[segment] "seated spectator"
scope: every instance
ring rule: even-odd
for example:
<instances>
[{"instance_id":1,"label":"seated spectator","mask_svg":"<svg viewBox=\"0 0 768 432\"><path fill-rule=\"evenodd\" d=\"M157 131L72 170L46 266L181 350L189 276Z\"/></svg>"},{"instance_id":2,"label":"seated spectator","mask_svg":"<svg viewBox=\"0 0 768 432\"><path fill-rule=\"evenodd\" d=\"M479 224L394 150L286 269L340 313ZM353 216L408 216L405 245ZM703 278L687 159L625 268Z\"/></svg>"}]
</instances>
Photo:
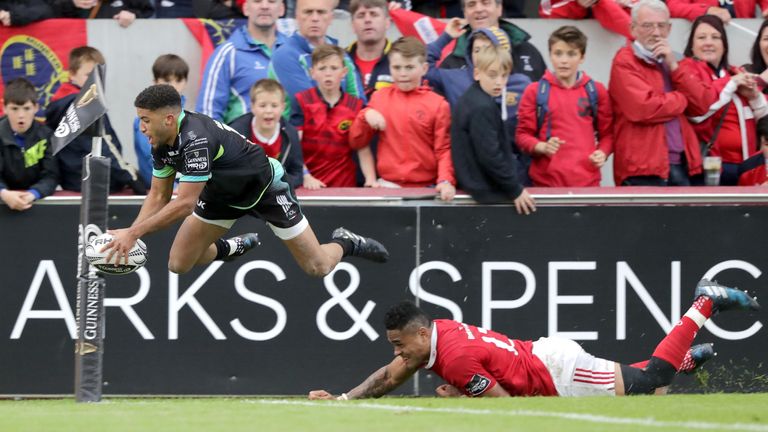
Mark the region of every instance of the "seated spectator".
<instances>
[{"instance_id":1,"label":"seated spectator","mask_svg":"<svg viewBox=\"0 0 768 432\"><path fill-rule=\"evenodd\" d=\"M352 123L364 105L363 100L341 91L341 82L349 72L344 65L345 51L340 47L333 45L320 45L313 51L310 75L318 86L295 94L295 102L290 122L301 132L301 144L305 167L303 174L303 184L305 188L314 189L325 187L356 187L356 167L352 157L349 131ZM375 186L376 181L372 155L368 146L359 146L358 155L366 186Z\"/></svg>"},{"instance_id":2,"label":"seated spectator","mask_svg":"<svg viewBox=\"0 0 768 432\"><path fill-rule=\"evenodd\" d=\"M522 29L509 21L500 19L503 13L502 0L461 0L462 9L467 21L466 32L458 38L453 51L440 63L440 67L446 69L467 67L467 40L472 31L483 28L498 27L506 33L511 45L511 54L513 61L513 73L521 73L526 75L533 81L540 79L546 69L546 65L543 58L534 45L529 42L531 36Z\"/></svg>"},{"instance_id":3,"label":"seated spectator","mask_svg":"<svg viewBox=\"0 0 768 432\"><path fill-rule=\"evenodd\" d=\"M738 184L741 186L761 186L768 185L768 174L766 161L768 160L768 116L760 119L757 123L757 132L760 142L761 149L754 154L740 165L740 175Z\"/></svg>"},{"instance_id":4,"label":"seated spectator","mask_svg":"<svg viewBox=\"0 0 768 432\"><path fill-rule=\"evenodd\" d=\"M267 77L268 67L274 52L286 42L286 36L277 30L277 21L284 11L284 0L247 0L243 5L243 11L248 17L247 23L234 31L226 43L218 46L207 62L196 104L196 111L227 123L249 111L249 90L255 81Z\"/></svg>"},{"instance_id":5,"label":"seated spectator","mask_svg":"<svg viewBox=\"0 0 768 432\"><path fill-rule=\"evenodd\" d=\"M155 10L150 0L125 0L118 1L96 0L51 0L57 15L57 16L67 18L82 18L113 19L117 21L121 27L128 27L138 18L151 18Z\"/></svg>"},{"instance_id":6,"label":"seated spectator","mask_svg":"<svg viewBox=\"0 0 768 432\"><path fill-rule=\"evenodd\" d=\"M155 0L156 18L184 18L195 17L192 4L194 0Z\"/></svg>"},{"instance_id":7,"label":"seated spectator","mask_svg":"<svg viewBox=\"0 0 768 432\"><path fill-rule=\"evenodd\" d=\"M5 116L0 118L0 198L9 208L19 211L29 209L34 202L53 193L58 183L58 172L49 141L52 131L44 125L35 121L35 115L39 109L37 101L38 97L34 84L23 78L16 78L6 84L3 97Z\"/></svg>"},{"instance_id":8,"label":"seated spectator","mask_svg":"<svg viewBox=\"0 0 768 432\"><path fill-rule=\"evenodd\" d=\"M252 87L250 92L251 110L228 125L252 142L261 146L268 156L281 162L285 171L286 180L294 190L303 184L303 168L304 164L300 139L295 128L282 118L286 97L285 90L277 81L269 79L263 79L256 82Z\"/></svg>"},{"instance_id":9,"label":"seated spectator","mask_svg":"<svg viewBox=\"0 0 768 432\"><path fill-rule=\"evenodd\" d=\"M539 10L539 17L551 19L585 19L594 18L607 30L622 35L631 39L630 26L631 22L630 15L631 8L638 0L541 0Z\"/></svg>"},{"instance_id":10,"label":"seated spectator","mask_svg":"<svg viewBox=\"0 0 768 432\"><path fill-rule=\"evenodd\" d=\"M460 187L469 192L475 201L482 203L492 203L512 200L519 214L529 214L535 210L535 202L518 181L515 172L515 161L503 116L502 109L496 99L502 96L509 75L512 69L512 61L508 48L498 45L484 46L479 52L473 54L473 76L475 81L453 107L451 129L451 152L456 174Z\"/></svg>"},{"instance_id":11,"label":"seated spectator","mask_svg":"<svg viewBox=\"0 0 768 432\"><path fill-rule=\"evenodd\" d=\"M183 92L186 87L188 79L189 67L187 63L180 57L174 54L166 54L158 57L153 64L152 69L154 84L168 84L174 87L180 93L183 107L185 99ZM150 188L153 168L151 151L152 149L147 137L141 132L140 119L136 117L133 123L134 148L138 164L138 173L139 177L146 188Z\"/></svg>"},{"instance_id":12,"label":"seated spectator","mask_svg":"<svg viewBox=\"0 0 768 432\"><path fill-rule=\"evenodd\" d=\"M564 26L554 31L549 38L550 61L553 71L547 71L542 79L525 90L518 112L517 143L525 151L533 155L533 160L529 174L535 186L560 187L599 187L601 179L600 170L613 148L611 100L603 84L594 81L585 73L579 70L585 59L587 37L574 26Z\"/></svg>"},{"instance_id":13,"label":"seated spectator","mask_svg":"<svg viewBox=\"0 0 768 432\"><path fill-rule=\"evenodd\" d=\"M327 36L327 30L333 19L333 11L338 2L334 0L298 0L297 5L296 23L297 29L295 33L289 37L285 43L275 51L269 66L269 77L281 83L289 95L294 95L305 90L315 87L309 71L311 67L311 54L316 47L327 44L332 45L338 45L337 40ZM356 72L354 64L349 56L345 54L344 65L347 70L347 74L344 78L342 86L344 93L365 100L365 92L360 78ZM285 116L290 116L291 111L290 100L287 100Z\"/></svg>"},{"instance_id":14,"label":"seated spectator","mask_svg":"<svg viewBox=\"0 0 768 432\"><path fill-rule=\"evenodd\" d=\"M239 19L244 18L242 7L238 7L238 3L242 6L242 1L238 0L192 0L192 7L194 16L198 18L213 19L213 20L232 19Z\"/></svg>"},{"instance_id":15,"label":"seated spectator","mask_svg":"<svg viewBox=\"0 0 768 432\"><path fill-rule=\"evenodd\" d=\"M661 0L640 0L632 9L631 31L635 40L619 50L613 60L608 87L613 106L614 118L614 177L616 185L641 186L688 186L694 183L703 184L701 151L695 131L685 115L701 115L707 111L708 105L701 97L697 98L699 83L679 68L677 58L668 41L671 25L668 8Z\"/></svg>"},{"instance_id":16,"label":"seated spectator","mask_svg":"<svg viewBox=\"0 0 768 432\"><path fill-rule=\"evenodd\" d=\"M726 23L733 18L753 18L766 17L768 14L768 2L765 0L744 0L732 1L710 0L667 0L667 4L672 18L681 18L693 21L698 17L705 14L716 16ZM761 15L757 15L756 8L760 6Z\"/></svg>"},{"instance_id":17,"label":"seated spectator","mask_svg":"<svg viewBox=\"0 0 768 432\"><path fill-rule=\"evenodd\" d=\"M763 94L758 90L755 75L729 66L728 59L728 40L722 20L715 15L702 15L694 21L685 51L686 58L680 64L680 68L697 82L700 90L709 108L705 114L691 118L700 141L706 144L709 149L708 155L721 157L723 165L720 180L721 185L737 185L739 175L739 165L758 149L759 144L756 132L756 120L768 114L768 104Z\"/></svg>"},{"instance_id":18,"label":"seated spectator","mask_svg":"<svg viewBox=\"0 0 768 432\"><path fill-rule=\"evenodd\" d=\"M375 134L379 136L376 168L378 172L380 185L399 187L420 187L435 186L439 199L451 201L455 194L455 180L450 145L450 107L446 100L432 91L429 87L421 85L428 68L426 61L426 48L417 38L405 37L393 43L389 53L390 69L395 85L375 91L369 105L358 114L350 132L352 148L366 147Z\"/></svg>"},{"instance_id":19,"label":"seated spectator","mask_svg":"<svg viewBox=\"0 0 768 432\"><path fill-rule=\"evenodd\" d=\"M101 52L94 48L86 46L73 49L69 55L69 81L62 84L56 92L46 110L46 125L55 131L62 118L97 64L104 64L105 60ZM146 189L138 178L134 168L125 162L121 153L122 147L111 125L109 118L105 113L104 120L106 134L102 142L102 155L111 159L110 183L110 192L114 193L123 191L127 185L137 194L146 194ZM85 131L57 153L61 188L66 190L79 192L81 188L82 168L82 158L91 153L92 145L92 137Z\"/></svg>"},{"instance_id":20,"label":"seated spectator","mask_svg":"<svg viewBox=\"0 0 768 432\"><path fill-rule=\"evenodd\" d=\"M453 109L457 105L459 99L475 81L474 74L474 59L477 53L487 46L501 46L506 49L510 50L510 43L506 33L495 27L484 28L473 31L468 40L468 46L467 67L456 69L441 69L436 66L444 47L454 39L461 36L466 30L462 24L462 20L455 18L449 22L444 33L434 42L427 46L427 60L430 68L426 76L435 91L445 97ZM514 164L520 183L525 185L530 184L528 173L530 158L527 154L523 154L515 143L515 132L518 118L517 113L519 103L524 90L531 82L529 77L521 73L510 73L506 85L504 115L508 138L511 142L515 160Z\"/></svg>"},{"instance_id":21,"label":"seated spectator","mask_svg":"<svg viewBox=\"0 0 768 432\"><path fill-rule=\"evenodd\" d=\"M763 93L768 92L768 64L768 18L762 22L750 52L750 59L751 63L744 66L746 70L752 73L761 75L757 82L762 88Z\"/></svg>"},{"instance_id":22,"label":"seated spectator","mask_svg":"<svg viewBox=\"0 0 768 432\"><path fill-rule=\"evenodd\" d=\"M0 0L0 27L21 26L54 17L55 15L54 11L46 0Z\"/></svg>"}]
</instances>

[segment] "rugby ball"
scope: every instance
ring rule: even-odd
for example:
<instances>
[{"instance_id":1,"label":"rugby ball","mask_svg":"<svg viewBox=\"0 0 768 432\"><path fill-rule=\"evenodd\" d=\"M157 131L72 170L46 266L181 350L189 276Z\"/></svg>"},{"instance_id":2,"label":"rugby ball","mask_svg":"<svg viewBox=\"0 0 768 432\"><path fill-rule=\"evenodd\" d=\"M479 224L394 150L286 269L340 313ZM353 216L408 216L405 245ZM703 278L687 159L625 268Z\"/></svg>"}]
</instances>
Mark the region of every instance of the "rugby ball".
<instances>
[{"instance_id":1,"label":"rugby ball","mask_svg":"<svg viewBox=\"0 0 768 432\"><path fill-rule=\"evenodd\" d=\"M106 233L93 238L85 248L85 256L89 263L101 272L109 274L119 275L131 273L144 266L147 261L147 248L145 244L142 240L138 239L133 248L129 251L127 265L122 258L120 263L116 264L113 257L111 261L107 263L106 259L110 251L109 249L101 253L101 249L113 239L111 234Z\"/></svg>"}]
</instances>

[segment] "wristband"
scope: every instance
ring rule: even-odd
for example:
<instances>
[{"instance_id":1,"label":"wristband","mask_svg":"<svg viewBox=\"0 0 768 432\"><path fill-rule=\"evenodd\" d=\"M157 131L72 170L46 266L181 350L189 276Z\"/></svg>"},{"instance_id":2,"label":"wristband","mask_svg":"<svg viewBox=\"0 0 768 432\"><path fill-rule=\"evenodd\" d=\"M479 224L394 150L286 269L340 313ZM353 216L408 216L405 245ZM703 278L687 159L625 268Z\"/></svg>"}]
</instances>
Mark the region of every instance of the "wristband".
<instances>
[{"instance_id":1,"label":"wristband","mask_svg":"<svg viewBox=\"0 0 768 432\"><path fill-rule=\"evenodd\" d=\"M335 399L340 400L345 400L343 401L349 400L347 393L343 393Z\"/></svg>"}]
</instances>

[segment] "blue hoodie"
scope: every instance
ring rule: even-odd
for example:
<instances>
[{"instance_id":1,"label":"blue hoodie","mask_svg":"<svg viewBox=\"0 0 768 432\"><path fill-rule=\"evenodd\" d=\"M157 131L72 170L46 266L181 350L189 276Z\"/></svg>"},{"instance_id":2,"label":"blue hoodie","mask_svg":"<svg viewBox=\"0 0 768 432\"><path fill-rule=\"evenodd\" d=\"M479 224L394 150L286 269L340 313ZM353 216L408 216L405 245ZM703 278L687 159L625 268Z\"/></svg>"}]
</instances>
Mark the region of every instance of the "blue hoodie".
<instances>
[{"instance_id":1,"label":"blue hoodie","mask_svg":"<svg viewBox=\"0 0 768 432\"><path fill-rule=\"evenodd\" d=\"M437 40L427 45L427 61L429 65L429 70L426 77L432 87L439 93L445 96L451 107L455 106L459 99L474 82L474 65L472 61L471 49L467 49L466 58L468 67L459 69L442 69L436 66L443 50L453 39L445 31ZM508 77L506 97L507 121L509 126L514 131L518 106L524 90L531 82L529 77L520 73L513 73ZM491 40L494 45L498 46L500 42L498 35L490 29L479 29L470 34L468 46L472 46L476 33L482 33Z\"/></svg>"},{"instance_id":2,"label":"blue hoodie","mask_svg":"<svg viewBox=\"0 0 768 432\"><path fill-rule=\"evenodd\" d=\"M218 46L207 62L195 109L198 112L227 123L250 111L250 87L258 80L267 77L267 72L273 49L253 39L244 25L234 31L226 43ZM275 50L286 42L287 38L284 34L277 32L274 46Z\"/></svg>"}]
</instances>

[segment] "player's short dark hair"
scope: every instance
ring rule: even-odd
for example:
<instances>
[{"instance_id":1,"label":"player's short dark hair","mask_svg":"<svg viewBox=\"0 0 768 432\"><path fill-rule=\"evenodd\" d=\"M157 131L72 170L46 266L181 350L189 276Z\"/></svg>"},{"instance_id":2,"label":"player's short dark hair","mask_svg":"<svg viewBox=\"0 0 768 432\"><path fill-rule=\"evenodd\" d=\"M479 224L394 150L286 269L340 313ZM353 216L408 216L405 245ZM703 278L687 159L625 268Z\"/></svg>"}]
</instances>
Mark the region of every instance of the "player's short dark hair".
<instances>
[{"instance_id":1,"label":"player's short dark hair","mask_svg":"<svg viewBox=\"0 0 768 432\"><path fill-rule=\"evenodd\" d=\"M582 55L585 55L587 44L587 36L575 26L567 25L568 26L563 26L555 30L550 36L548 40L548 47L550 51L555 43L561 41L572 47L574 47L579 50Z\"/></svg>"},{"instance_id":2,"label":"player's short dark hair","mask_svg":"<svg viewBox=\"0 0 768 432\"><path fill-rule=\"evenodd\" d=\"M422 61L426 61L426 47L423 42L416 38L411 36L407 36L405 37L401 37L392 44L388 55L391 56L396 53L399 53L404 59L418 58Z\"/></svg>"},{"instance_id":3,"label":"player's short dark hair","mask_svg":"<svg viewBox=\"0 0 768 432\"><path fill-rule=\"evenodd\" d=\"M338 46L334 45L327 44L323 44L315 48L312 53L311 59L313 67L325 59L336 56L335 57L339 58L343 66L345 58L345 53L344 49Z\"/></svg>"},{"instance_id":4,"label":"player's short dark hair","mask_svg":"<svg viewBox=\"0 0 768 432\"><path fill-rule=\"evenodd\" d=\"M29 102L36 104L38 103L38 94L34 84L27 79L22 77L20 77L12 80L5 84L5 87L3 96L5 105L12 103L18 105L23 105Z\"/></svg>"},{"instance_id":5,"label":"player's short dark hair","mask_svg":"<svg viewBox=\"0 0 768 432\"><path fill-rule=\"evenodd\" d=\"M166 84L158 84L148 87L138 94L134 102L136 108L146 109L151 111L155 111L162 108L181 108L181 97L173 86Z\"/></svg>"},{"instance_id":6,"label":"player's short dark hair","mask_svg":"<svg viewBox=\"0 0 768 432\"><path fill-rule=\"evenodd\" d=\"M419 307L412 302L405 300L393 306L386 312L384 321L386 330L401 330L414 323L420 327L430 327L430 319Z\"/></svg>"},{"instance_id":7,"label":"player's short dark hair","mask_svg":"<svg viewBox=\"0 0 768 432\"><path fill-rule=\"evenodd\" d=\"M71 72L77 72L82 66L84 62L92 62L96 64L105 64L105 59L102 53L98 49L88 46L75 47L70 51L68 59L68 70Z\"/></svg>"},{"instance_id":8,"label":"player's short dark hair","mask_svg":"<svg viewBox=\"0 0 768 432\"><path fill-rule=\"evenodd\" d=\"M171 81L171 79L182 80L188 80L189 66L180 56L173 54L165 54L158 57L153 64L152 69L153 75L155 80L163 79L167 81Z\"/></svg>"}]
</instances>

